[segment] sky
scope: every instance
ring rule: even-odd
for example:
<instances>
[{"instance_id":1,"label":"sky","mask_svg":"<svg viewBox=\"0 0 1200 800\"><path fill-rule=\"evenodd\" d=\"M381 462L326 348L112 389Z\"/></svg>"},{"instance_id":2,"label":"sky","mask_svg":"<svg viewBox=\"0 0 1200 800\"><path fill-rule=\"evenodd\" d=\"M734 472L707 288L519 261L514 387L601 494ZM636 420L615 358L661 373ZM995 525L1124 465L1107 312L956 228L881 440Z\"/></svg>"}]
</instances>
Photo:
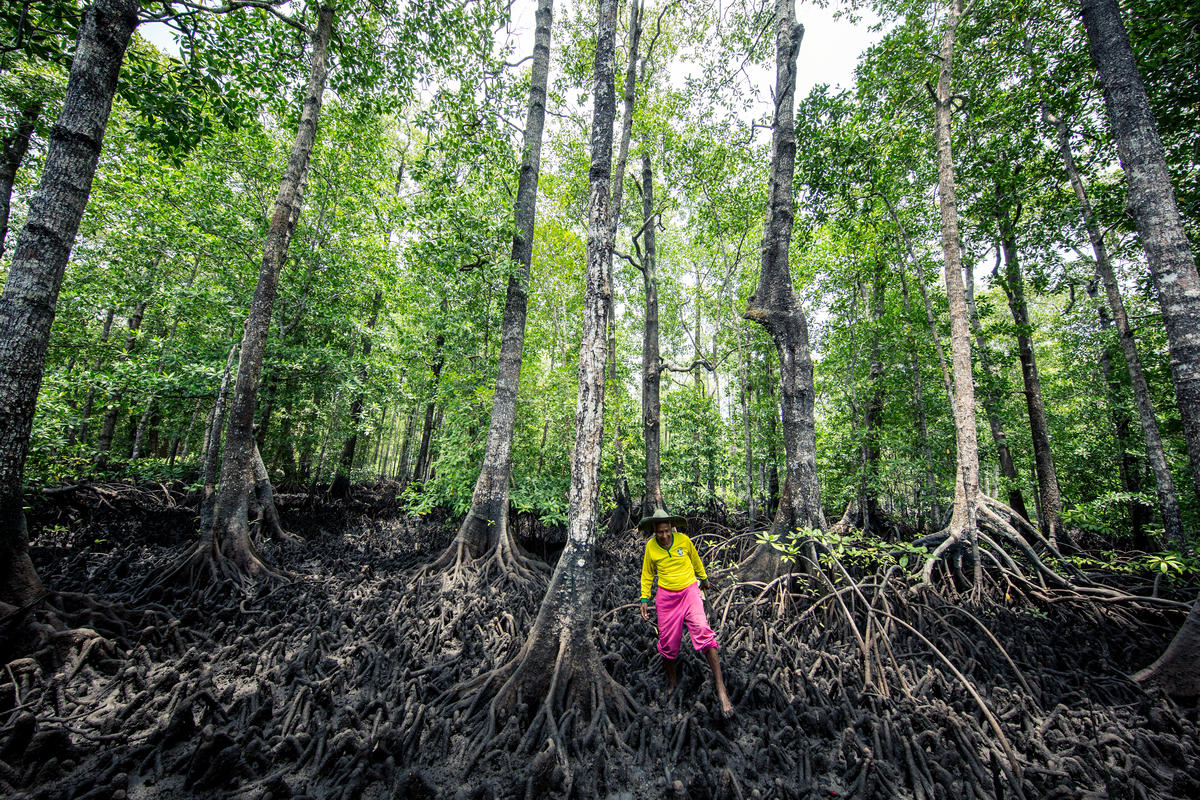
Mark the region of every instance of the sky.
<instances>
[{"instance_id":1,"label":"sky","mask_svg":"<svg viewBox=\"0 0 1200 800\"><path fill-rule=\"evenodd\" d=\"M816 83L826 83L847 88L853 85L853 71L860 53L880 35L870 32L866 23L857 23L835 18L835 7L824 8L802 2L797 5L797 20L806 27L798 58L797 98L803 98ZM516 53L531 51L536 0L516 0L513 7L514 18L508 31L516 40ZM166 53L178 54L172 31L163 23L148 23L139 27L142 36ZM751 70L751 77L760 85L771 85L774 79L773 72Z\"/></svg>"}]
</instances>

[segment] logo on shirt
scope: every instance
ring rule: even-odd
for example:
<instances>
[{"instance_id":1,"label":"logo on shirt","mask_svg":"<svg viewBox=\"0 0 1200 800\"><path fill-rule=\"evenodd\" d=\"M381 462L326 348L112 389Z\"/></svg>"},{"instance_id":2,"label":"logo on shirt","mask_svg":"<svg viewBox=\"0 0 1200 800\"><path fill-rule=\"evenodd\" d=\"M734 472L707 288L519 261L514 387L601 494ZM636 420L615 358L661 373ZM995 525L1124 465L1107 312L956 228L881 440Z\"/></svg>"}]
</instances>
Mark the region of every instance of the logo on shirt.
<instances>
[{"instance_id":1,"label":"logo on shirt","mask_svg":"<svg viewBox=\"0 0 1200 800\"><path fill-rule=\"evenodd\" d=\"M684 551L682 547L680 547L676 549L676 551L679 556L683 556L684 555Z\"/></svg>"}]
</instances>

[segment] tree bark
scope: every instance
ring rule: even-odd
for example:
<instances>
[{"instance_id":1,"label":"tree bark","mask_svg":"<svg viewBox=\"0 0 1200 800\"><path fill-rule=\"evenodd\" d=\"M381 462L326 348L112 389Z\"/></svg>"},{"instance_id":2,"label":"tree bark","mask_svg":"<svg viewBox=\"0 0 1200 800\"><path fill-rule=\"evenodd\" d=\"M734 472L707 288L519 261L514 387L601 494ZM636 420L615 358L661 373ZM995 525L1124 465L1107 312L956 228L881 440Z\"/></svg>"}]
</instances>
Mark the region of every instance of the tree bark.
<instances>
[{"instance_id":1,"label":"tree bark","mask_svg":"<svg viewBox=\"0 0 1200 800\"><path fill-rule=\"evenodd\" d=\"M245 326L222 457L220 480L212 525L205 533L196 555L208 561L214 575L239 580L260 575L270 575L271 571L259 558L250 536L248 516L248 495L251 489L253 452L254 448L253 416L262 363L277 287L278 278L300 210L302 188L316 134L327 74L327 59L333 21L333 8L323 7L318 10L318 25L314 36L310 71L302 113L288 163L275 203L264 247L264 255L254 296Z\"/></svg>"},{"instance_id":2,"label":"tree bark","mask_svg":"<svg viewBox=\"0 0 1200 800\"><path fill-rule=\"evenodd\" d=\"M88 388L80 415L79 425L73 433L71 438L73 442L84 442L88 431L89 421L95 401L96 387L92 382ZM101 351L108 341L115 316L115 310L110 307L107 312L100 340ZM92 372L98 372L102 366L103 358L102 354L97 356L92 368Z\"/></svg>"},{"instance_id":3,"label":"tree bark","mask_svg":"<svg viewBox=\"0 0 1200 800\"><path fill-rule=\"evenodd\" d=\"M796 149L794 106L797 55L805 28L796 23L794 5L790 0L775 0L776 53L776 84L769 191L758 285L749 300L743 317L763 325L775 344L780 361L781 410L786 466L785 480L771 532L779 537L800 528L825 529L816 466L813 366L810 351L806 318L793 290L788 255L794 221L793 181ZM742 576L754 580L770 580L782 571L784 564L776 549L764 542L741 566Z\"/></svg>"},{"instance_id":4,"label":"tree bark","mask_svg":"<svg viewBox=\"0 0 1200 800\"><path fill-rule=\"evenodd\" d=\"M23 509L23 472L37 399L45 367L45 356L63 274L90 192L123 56L137 21L138 3L133 0L96 0L84 10L61 115L51 131L45 163L39 187L31 201L25 227L19 235L0 304L0 602L23 605L39 597L43 588L28 554L28 535Z\"/></svg>"},{"instance_id":5,"label":"tree bark","mask_svg":"<svg viewBox=\"0 0 1200 800\"><path fill-rule=\"evenodd\" d=\"M467 552L473 558L494 553L502 560L501 568L508 572L522 556L508 527L510 479L512 470L512 443L516 419L516 406L522 362L527 313L529 281L535 231L537 191L545 117L552 30L553 0L539 0L536 15L533 61L522 152L523 156L514 206L515 232L510 256L511 266L501 327L501 343L491 418L480 472L473 492L471 507L460 526L452 549Z\"/></svg>"},{"instance_id":6,"label":"tree bark","mask_svg":"<svg viewBox=\"0 0 1200 800\"><path fill-rule=\"evenodd\" d=\"M658 288L656 266L657 252L653 200L653 176L650 159L646 153L642 163L642 183L644 255L640 267L644 281L645 302L643 335L642 384L642 415L645 457L645 490L643 502L643 515L650 515L655 508L665 508L661 485L661 402L660 395L661 361L659 350Z\"/></svg>"},{"instance_id":7,"label":"tree bark","mask_svg":"<svg viewBox=\"0 0 1200 800\"><path fill-rule=\"evenodd\" d=\"M351 404L350 411L350 433L343 445L338 466L329 492L333 498L345 498L349 492L351 472L358 442L358 429L361 422L366 387L368 359L373 346L372 333L376 326L383 298L383 290L376 290L372 299L371 314L368 323L368 330L362 337L361 350L363 362L358 374L362 385Z\"/></svg>"},{"instance_id":8,"label":"tree bark","mask_svg":"<svg viewBox=\"0 0 1200 800\"><path fill-rule=\"evenodd\" d=\"M117 388L109 396L106 402L106 413L98 437L97 450L100 454L101 463L105 460L106 454L110 452L117 422L120 415L120 408L123 392L122 388ZM137 334L143 322L148 301L143 300L138 302L128 322L128 333L125 340L122 352L126 358L130 357L137 341Z\"/></svg>"},{"instance_id":9,"label":"tree bark","mask_svg":"<svg viewBox=\"0 0 1200 800\"><path fill-rule=\"evenodd\" d=\"M200 510L200 531L207 531L212 523L220 466L220 443L225 424L228 395L234 362L240 347L235 344L229 352L207 428L203 450L202 496Z\"/></svg>"},{"instance_id":10,"label":"tree bark","mask_svg":"<svg viewBox=\"0 0 1200 800\"><path fill-rule=\"evenodd\" d=\"M1109 120L1117 140L1119 156L1128 181L1128 206L1133 213L1157 290L1169 347L1172 379L1191 465L1194 488L1200 495L1200 276L1179 213L1159 136L1116 0L1080 0L1092 57L1100 73ZM1161 685L1174 694L1200 696L1200 599L1165 653L1153 664L1133 677L1140 682Z\"/></svg>"},{"instance_id":11,"label":"tree bark","mask_svg":"<svg viewBox=\"0 0 1200 800\"><path fill-rule=\"evenodd\" d=\"M594 551L596 542L607 345L606 328L611 291L607 266L613 245L609 199L612 159L613 120L615 115L614 62L616 0L599 0L592 129L586 283L580 356L575 445L573 449L566 546L559 559L531 631L492 704L492 712L513 713L522 702L533 701L552 720L571 709L597 721L607 717L607 703L628 697L605 671L593 642L594 590Z\"/></svg>"},{"instance_id":12,"label":"tree bark","mask_svg":"<svg viewBox=\"0 0 1200 800\"><path fill-rule=\"evenodd\" d=\"M1057 547L1061 529L1062 500L1051 447L1049 429L1043 401L1025 295L1023 272L1020 265L1016 241L1015 222L1004 203L1001 187L997 186L997 219L999 234L999 243L1004 265L1004 278L1001 282L1015 324L1027 412L1029 421L1040 502L1039 526L1050 544Z\"/></svg>"},{"instance_id":13,"label":"tree bark","mask_svg":"<svg viewBox=\"0 0 1200 800\"><path fill-rule=\"evenodd\" d=\"M956 487L954 507L946 540L926 563L923 576L926 582L930 582L936 558L955 544L965 546L972 552L975 569L975 586L981 583L981 567L977 550L977 506L979 490L979 474L974 389L971 360L970 333L960 250L951 130L953 100L951 82L956 34L963 11L962 0L951 0L941 40L939 74L935 102L935 135L938 163L938 189L945 274L951 324L951 357L953 386L952 407L956 436Z\"/></svg>"},{"instance_id":14,"label":"tree bark","mask_svg":"<svg viewBox=\"0 0 1200 800\"><path fill-rule=\"evenodd\" d=\"M259 449L256 442L253 448L251 468L254 482L253 495L259 510L260 533L264 536L281 540L293 540L299 538L284 531L275 502L275 493Z\"/></svg>"},{"instance_id":15,"label":"tree bark","mask_svg":"<svg viewBox=\"0 0 1200 800\"><path fill-rule=\"evenodd\" d=\"M629 25L630 35L623 99L622 122L616 164L613 173L610 224L614 242L622 214L624 178L632 129L632 120L636 98L637 65L641 32L642 4L637 0L631 0ZM615 399L613 435L614 459L614 513L610 519L608 533L615 536L631 526L632 502L625 470L623 437L622 433L620 393ZM610 378L616 386L617 370L616 332L613 313L610 307L608 317L608 357ZM611 254L607 266L609 285L613 285Z\"/></svg>"},{"instance_id":16,"label":"tree bark","mask_svg":"<svg viewBox=\"0 0 1200 800\"><path fill-rule=\"evenodd\" d=\"M978 360L988 382L983 386L983 404L995 446L1001 473L1006 480L1008 504L1029 522L1029 516L1020 487L1020 480L1007 441L1007 434L1003 419L1003 399L1001 395L1002 377L992 361L974 300L974 280L973 265L966 264L965 295L970 326L975 335Z\"/></svg>"},{"instance_id":17,"label":"tree bark","mask_svg":"<svg viewBox=\"0 0 1200 800\"><path fill-rule=\"evenodd\" d=\"M1134 336L1100 227L1075 162L1070 142L1070 131L1065 121L1046 110L1042 116L1056 128L1059 154L1077 199L1094 255L1097 273L1103 283L1112 321L1117 328L1119 344L1126 363L1144 440L1147 460L1154 476L1160 515L1166 539L1182 550L1187 545L1176 491L1166 457L1151 397Z\"/></svg>"},{"instance_id":18,"label":"tree bark","mask_svg":"<svg viewBox=\"0 0 1200 800\"><path fill-rule=\"evenodd\" d=\"M34 99L27 103L22 109L15 128L0 144L0 259L4 254L9 224L11 197L16 175L25 156L38 119L42 114L43 105L40 100Z\"/></svg>"}]
</instances>

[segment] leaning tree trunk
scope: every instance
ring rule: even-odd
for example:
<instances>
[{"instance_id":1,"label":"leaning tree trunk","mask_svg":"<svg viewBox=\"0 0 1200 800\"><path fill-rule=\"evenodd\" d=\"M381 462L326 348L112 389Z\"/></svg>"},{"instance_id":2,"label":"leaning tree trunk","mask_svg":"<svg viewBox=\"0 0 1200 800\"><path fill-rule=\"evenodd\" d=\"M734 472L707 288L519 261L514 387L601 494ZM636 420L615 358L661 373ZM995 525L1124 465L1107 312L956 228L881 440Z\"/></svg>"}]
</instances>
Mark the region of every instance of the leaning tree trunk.
<instances>
[{"instance_id":1,"label":"leaning tree trunk","mask_svg":"<svg viewBox=\"0 0 1200 800\"><path fill-rule=\"evenodd\" d=\"M1128 204L1133 213L1155 283L1168 341L1172 377L1196 490L1200 495L1200 281L1191 247L1182 225L1160 139L1116 0L1080 0L1091 52L1101 76L1109 120L1117 140L1119 156L1128 181ZM1149 667L1133 676L1140 682L1161 685L1174 694L1200 696L1200 599L1165 653Z\"/></svg>"},{"instance_id":2,"label":"leaning tree trunk","mask_svg":"<svg viewBox=\"0 0 1200 800\"><path fill-rule=\"evenodd\" d=\"M1040 385L1024 288L1024 280L1016 245L1015 221L1001 202L998 206L997 216L1000 248L1004 265L1004 278L1001 282L1015 325L1027 413L1029 421L1040 503L1039 525L1051 546L1057 546L1059 535L1062 531L1062 499L1051 447L1049 429Z\"/></svg>"},{"instance_id":3,"label":"leaning tree trunk","mask_svg":"<svg viewBox=\"0 0 1200 800\"><path fill-rule=\"evenodd\" d=\"M645 460L645 490L643 502L643 515L649 515L657 508L665 508L661 485L661 401L660 396L661 362L659 350L658 288L656 266L657 253L653 204L653 177L649 154L643 155L642 180L644 254L640 267L644 280L645 302L643 336L642 385L642 413Z\"/></svg>"},{"instance_id":4,"label":"leaning tree trunk","mask_svg":"<svg viewBox=\"0 0 1200 800\"><path fill-rule=\"evenodd\" d=\"M19 235L0 304L0 602L22 605L40 596L43 588L28 554L28 535L23 509L23 472L58 294L78 226L88 200L123 56L137 22L138 3L134 0L94 0L84 11L61 114L51 132L40 185L31 201L25 227Z\"/></svg>"},{"instance_id":5,"label":"leaning tree trunk","mask_svg":"<svg viewBox=\"0 0 1200 800\"><path fill-rule=\"evenodd\" d=\"M471 507L460 526L454 542L439 561L458 565L465 556L475 558L493 554L502 574L510 578L526 574L529 568L508 526L509 508L509 485L512 468L512 444L526 324L529 280L535 228L537 191L545 116L553 14L553 0L540 0L537 9L533 60L523 147L523 155L514 210L516 228L511 249L512 272L509 279L501 328L501 343L491 418L482 464L472 497Z\"/></svg>"},{"instance_id":6,"label":"leaning tree trunk","mask_svg":"<svg viewBox=\"0 0 1200 800\"><path fill-rule=\"evenodd\" d=\"M758 285L749 300L743 317L763 325L775 344L780 360L781 411L786 465L784 484L772 528L773 535L783 536L801 527L825 529L816 468L813 367L809 345L807 322L793 289L788 256L794 220L793 180L796 150L794 103L797 55L805 28L796 23L794 5L790 0L775 0L777 72L770 180ZM776 549L764 542L741 566L740 573L750 580L769 580L780 574L785 565Z\"/></svg>"},{"instance_id":7,"label":"leaning tree trunk","mask_svg":"<svg viewBox=\"0 0 1200 800\"><path fill-rule=\"evenodd\" d=\"M533 717L525 740L539 744L550 737L560 754L568 754L571 741L561 737L558 721L568 712L598 726L602 735L627 720L629 696L606 672L593 642L594 550L596 544L605 379L607 306L611 298L606 265L614 242L608 216L612 157L612 130L615 113L614 66L616 0L600 0L595 73L586 283L580 356L575 446L573 450L566 547L560 557L532 628L516 659L476 683L484 697L498 680L504 680L491 702L490 719L504 719L525 705Z\"/></svg>"},{"instance_id":8,"label":"leaning tree trunk","mask_svg":"<svg viewBox=\"0 0 1200 800\"><path fill-rule=\"evenodd\" d=\"M1181 549L1187 545L1176 491L1165 453L1150 393L1133 333L1101 230L1075 162L1070 143L1070 132L1065 121L1047 111L1042 114L1056 128L1059 153L1076 196L1094 254L1097 272L1103 283L1109 307L1118 332L1119 344L1127 366L1144 439L1147 460L1154 476L1159 509L1166 539Z\"/></svg>"},{"instance_id":9,"label":"leaning tree trunk","mask_svg":"<svg viewBox=\"0 0 1200 800\"><path fill-rule=\"evenodd\" d=\"M302 186L316 134L327 74L327 58L333 20L333 9L323 6L318 13L318 25L314 36L310 72L300 122L269 224L257 286L245 326L222 456L220 479L211 527L202 532L202 540L182 566L194 575L194 569L207 567L212 578L230 578L239 582L259 576L269 577L275 574L259 557L250 535L248 508L253 479L252 465L255 446L253 426L254 407L279 275L300 208Z\"/></svg>"},{"instance_id":10,"label":"leaning tree trunk","mask_svg":"<svg viewBox=\"0 0 1200 800\"><path fill-rule=\"evenodd\" d=\"M955 500L947 537L927 561L923 573L924 580L929 583L937 558L954 546L966 547L972 552L975 569L974 582L977 587L982 579L978 550L977 505L979 493L979 466L969 324L959 239L951 127L953 97L951 89L952 66L957 30L963 11L962 0L951 0L940 47L939 77L935 101L935 135L939 170L938 189L945 274L951 324L951 357L953 386L952 409L955 426L957 467Z\"/></svg>"},{"instance_id":11,"label":"leaning tree trunk","mask_svg":"<svg viewBox=\"0 0 1200 800\"><path fill-rule=\"evenodd\" d=\"M373 297L370 317L367 331L362 338L362 365L358 374L361 385L350 407L350 432L343 446L337 469L330 490L331 497L344 498L349 494L350 477L358 442L358 430L361 420L366 390L367 366L373 343L371 334L375 329L383 297L382 290L376 290Z\"/></svg>"},{"instance_id":12,"label":"leaning tree trunk","mask_svg":"<svg viewBox=\"0 0 1200 800\"><path fill-rule=\"evenodd\" d=\"M38 119L42 112L42 100L33 99L23 107L14 130L0 143L0 259L5 251L5 242L9 226L11 196L16 175L26 153Z\"/></svg>"}]
</instances>

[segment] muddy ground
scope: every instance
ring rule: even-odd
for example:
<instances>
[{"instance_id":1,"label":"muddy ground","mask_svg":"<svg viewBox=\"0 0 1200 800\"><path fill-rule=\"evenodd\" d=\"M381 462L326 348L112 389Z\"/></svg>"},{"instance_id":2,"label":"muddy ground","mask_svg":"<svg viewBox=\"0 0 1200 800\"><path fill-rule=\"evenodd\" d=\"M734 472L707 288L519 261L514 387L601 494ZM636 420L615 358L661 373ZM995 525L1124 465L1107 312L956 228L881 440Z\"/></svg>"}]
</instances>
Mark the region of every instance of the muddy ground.
<instances>
[{"instance_id":1,"label":"muddy ground","mask_svg":"<svg viewBox=\"0 0 1200 800\"><path fill-rule=\"evenodd\" d=\"M520 797L1043 798L1200 798L1197 710L1142 691L1126 677L1163 649L1183 613L1130 603L1030 602L993 589L980 602L918 590L899 572L862 576L860 588L814 586L791 599L722 578L709 593L709 610L737 717L721 722L706 667L685 642L680 689L669 696L654 652L655 630L636 613L641 544L634 536L602 542L599 555L595 642L609 673L630 691L639 708L616 737L590 737L587 719L559 719L567 752L521 739L527 708L485 737L486 707L464 702L463 683L516 655L540 600L538 591L501 581L448 585L440 574L420 571L451 541L456 521L443 514L411 520L386 493L361 490L353 503L311 503L301 494L280 497L284 524L302 543L262 545L267 560L290 571L293 580L244 596L223 591L138 598L136 589L153 569L180 555L194 534L195 506L170 487L85 487L35 499L31 520L35 562L52 594L39 607L3 621L0 652L0 795L35 798L249 798ZM703 553L732 532L697 520L689 526ZM554 533L536 529L529 547L553 556Z\"/></svg>"}]
</instances>

